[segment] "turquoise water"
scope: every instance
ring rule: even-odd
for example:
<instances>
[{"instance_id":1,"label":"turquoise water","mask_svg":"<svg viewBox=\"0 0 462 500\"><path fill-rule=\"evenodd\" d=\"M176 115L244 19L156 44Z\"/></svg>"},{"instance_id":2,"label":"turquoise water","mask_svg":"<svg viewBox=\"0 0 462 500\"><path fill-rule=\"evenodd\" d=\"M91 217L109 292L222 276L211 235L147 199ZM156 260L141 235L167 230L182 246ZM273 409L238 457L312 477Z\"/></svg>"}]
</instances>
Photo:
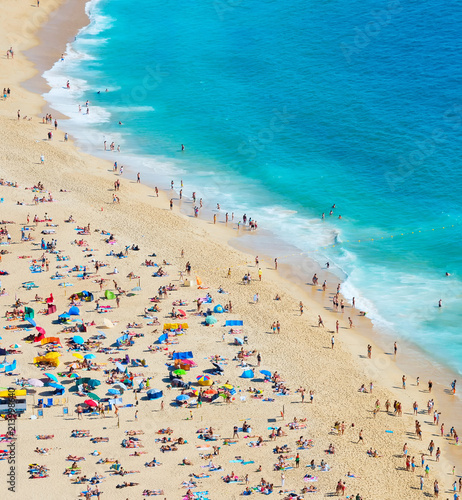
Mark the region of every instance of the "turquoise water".
<instances>
[{"instance_id":1,"label":"turquoise water","mask_svg":"<svg viewBox=\"0 0 462 500\"><path fill-rule=\"evenodd\" d=\"M460 59L462 8L457 2L437 0L321 2L293 1L288 5L276 1L222 0L211 2L187 2L172 0L131 4L121 0L102 0L88 4L92 22L68 49L67 57L45 75L52 86L48 101L71 117L68 130L80 139L80 147L121 161L167 188L171 179L185 182L184 196L196 191L213 208L219 201L223 212L245 213L322 264L328 258L335 272L346 279L342 289L388 334L414 340L437 360L461 372L462 271L460 214L462 205L461 160L462 101L460 94L462 75ZM104 139L121 146L121 154L101 152ZM86 100L90 100L90 115L84 114ZM67 78L71 81L71 91L63 88ZM436 307L441 297L443 309ZM334 215L328 215L335 202Z\"/></svg>"}]
</instances>

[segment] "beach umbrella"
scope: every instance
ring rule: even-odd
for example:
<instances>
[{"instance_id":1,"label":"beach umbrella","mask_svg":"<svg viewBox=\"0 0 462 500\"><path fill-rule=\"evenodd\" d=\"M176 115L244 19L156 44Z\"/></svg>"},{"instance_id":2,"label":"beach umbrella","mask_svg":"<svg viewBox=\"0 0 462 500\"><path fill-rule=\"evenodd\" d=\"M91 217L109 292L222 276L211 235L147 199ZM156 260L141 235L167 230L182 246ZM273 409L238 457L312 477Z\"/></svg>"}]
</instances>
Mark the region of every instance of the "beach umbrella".
<instances>
[{"instance_id":1,"label":"beach umbrella","mask_svg":"<svg viewBox=\"0 0 462 500\"><path fill-rule=\"evenodd\" d=\"M186 312L183 310L179 309L178 312L181 316L186 317Z\"/></svg>"},{"instance_id":2,"label":"beach umbrella","mask_svg":"<svg viewBox=\"0 0 462 500\"><path fill-rule=\"evenodd\" d=\"M178 376L185 375L187 372L183 369L176 369L178 370L174 370L173 373Z\"/></svg>"},{"instance_id":3,"label":"beach umbrella","mask_svg":"<svg viewBox=\"0 0 462 500\"><path fill-rule=\"evenodd\" d=\"M114 292L110 291L111 290L106 290L105 293L105 297L107 300L111 300L115 299L115 295Z\"/></svg>"},{"instance_id":4,"label":"beach umbrella","mask_svg":"<svg viewBox=\"0 0 462 500\"><path fill-rule=\"evenodd\" d=\"M36 327L36 329L41 335L45 335L46 333L45 329L41 327Z\"/></svg>"},{"instance_id":5,"label":"beach umbrella","mask_svg":"<svg viewBox=\"0 0 462 500\"><path fill-rule=\"evenodd\" d=\"M107 391L107 392L112 395L120 395L121 393L120 391L114 388L112 388Z\"/></svg>"},{"instance_id":6,"label":"beach umbrella","mask_svg":"<svg viewBox=\"0 0 462 500\"><path fill-rule=\"evenodd\" d=\"M95 354L91 353L87 354L83 357L86 359L92 359L96 358Z\"/></svg>"},{"instance_id":7,"label":"beach umbrella","mask_svg":"<svg viewBox=\"0 0 462 500\"><path fill-rule=\"evenodd\" d=\"M198 377L197 378L198 384L201 386L211 386L213 383L212 379L208 376L207 375L203 375Z\"/></svg>"},{"instance_id":8,"label":"beach umbrella","mask_svg":"<svg viewBox=\"0 0 462 500\"><path fill-rule=\"evenodd\" d=\"M267 378L271 378L272 375L270 371L266 370L260 370L260 373L266 377Z\"/></svg>"},{"instance_id":9,"label":"beach umbrella","mask_svg":"<svg viewBox=\"0 0 462 500\"><path fill-rule=\"evenodd\" d=\"M91 399L95 401L100 401L101 398L97 395L93 393L88 393L87 396Z\"/></svg>"},{"instance_id":10,"label":"beach umbrella","mask_svg":"<svg viewBox=\"0 0 462 500\"><path fill-rule=\"evenodd\" d=\"M105 318L103 320L104 325L108 328L113 328L114 326L114 325L109 319Z\"/></svg>"},{"instance_id":11,"label":"beach umbrella","mask_svg":"<svg viewBox=\"0 0 462 500\"><path fill-rule=\"evenodd\" d=\"M254 373L253 370L249 369L246 370L245 369L241 375L241 378L247 378L249 379L254 377Z\"/></svg>"},{"instance_id":12,"label":"beach umbrella","mask_svg":"<svg viewBox=\"0 0 462 500\"><path fill-rule=\"evenodd\" d=\"M16 343L15 344L11 344L9 347L12 349L17 349L21 347L22 346Z\"/></svg>"},{"instance_id":13,"label":"beach umbrella","mask_svg":"<svg viewBox=\"0 0 462 500\"><path fill-rule=\"evenodd\" d=\"M88 399L84 401L84 403L91 407L97 407L97 403L91 399Z\"/></svg>"},{"instance_id":14,"label":"beach umbrella","mask_svg":"<svg viewBox=\"0 0 462 500\"><path fill-rule=\"evenodd\" d=\"M56 383L53 382L48 384L49 386L59 390L64 391L65 389L65 387L63 385Z\"/></svg>"},{"instance_id":15,"label":"beach umbrella","mask_svg":"<svg viewBox=\"0 0 462 500\"><path fill-rule=\"evenodd\" d=\"M238 345L243 345L244 341L239 337L234 337L235 343L240 344Z\"/></svg>"},{"instance_id":16,"label":"beach umbrella","mask_svg":"<svg viewBox=\"0 0 462 500\"><path fill-rule=\"evenodd\" d=\"M206 317L205 321L207 325L212 325L216 323L217 323L217 319L212 315Z\"/></svg>"},{"instance_id":17,"label":"beach umbrella","mask_svg":"<svg viewBox=\"0 0 462 500\"><path fill-rule=\"evenodd\" d=\"M234 386L230 384L225 384L221 387L229 390L235 389L234 388Z\"/></svg>"},{"instance_id":18,"label":"beach umbrella","mask_svg":"<svg viewBox=\"0 0 462 500\"><path fill-rule=\"evenodd\" d=\"M80 378L80 375L76 373L70 373L72 374L68 375L68 377L73 378Z\"/></svg>"},{"instance_id":19,"label":"beach umbrella","mask_svg":"<svg viewBox=\"0 0 462 500\"><path fill-rule=\"evenodd\" d=\"M102 331L101 330L97 330L98 334L105 338L106 338L106 334Z\"/></svg>"},{"instance_id":20,"label":"beach umbrella","mask_svg":"<svg viewBox=\"0 0 462 500\"><path fill-rule=\"evenodd\" d=\"M176 400L180 402L182 402L186 401L190 399L190 396L184 394L180 394L180 395L176 397Z\"/></svg>"},{"instance_id":21,"label":"beach umbrella","mask_svg":"<svg viewBox=\"0 0 462 500\"><path fill-rule=\"evenodd\" d=\"M29 379L28 382L28 384L33 386L34 387L43 387L44 385L44 384L41 380L35 379Z\"/></svg>"},{"instance_id":22,"label":"beach umbrella","mask_svg":"<svg viewBox=\"0 0 462 500\"><path fill-rule=\"evenodd\" d=\"M44 375L53 381L57 383L58 383L58 379L57 378L54 374L50 373L44 373Z\"/></svg>"},{"instance_id":23,"label":"beach umbrella","mask_svg":"<svg viewBox=\"0 0 462 500\"><path fill-rule=\"evenodd\" d=\"M119 388L123 390L128 390L128 387L124 384L121 382L119 382L115 384L114 383L113 388Z\"/></svg>"},{"instance_id":24,"label":"beach umbrella","mask_svg":"<svg viewBox=\"0 0 462 500\"><path fill-rule=\"evenodd\" d=\"M101 385L101 381L100 381L96 379L90 379L88 382L89 385L93 387L93 388Z\"/></svg>"},{"instance_id":25,"label":"beach umbrella","mask_svg":"<svg viewBox=\"0 0 462 500\"><path fill-rule=\"evenodd\" d=\"M148 399L153 400L161 398L163 395L163 394L162 390L156 389L155 390L154 388L147 391L147 395Z\"/></svg>"},{"instance_id":26,"label":"beach umbrella","mask_svg":"<svg viewBox=\"0 0 462 500\"><path fill-rule=\"evenodd\" d=\"M220 313L218 314L224 313L224 309L222 305L219 304L215 306L213 310L216 313Z\"/></svg>"},{"instance_id":27,"label":"beach umbrella","mask_svg":"<svg viewBox=\"0 0 462 500\"><path fill-rule=\"evenodd\" d=\"M137 286L133 288L132 291L141 291L141 287L139 286Z\"/></svg>"},{"instance_id":28,"label":"beach umbrella","mask_svg":"<svg viewBox=\"0 0 462 500\"><path fill-rule=\"evenodd\" d=\"M75 335L75 336L72 337L72 339L76 344L83 345L84 343L84 339L80 336Z\"/></svg>"},{"instance_id":29,"label":"beach umbrella","mask_svg":"<svg viewBox=\"0 0 462 500\"><path fill-rule=\"evenodd\" d=\"M36 323L34 319L30 317L27 317L26 320L28 323L35 327L36 327Z\"/></svg>"},{"instance_id":30,"label":"beach umbrella","mask_svg":"<svg viewBox=\"0 0 462 500\"><path fill-rule=\"evenodd\" d=\"M77 358L78 359L83 360L84 358L82 354L78 353L73 353L73 356Z\"/></svg>"},{"instance_id":31,"label":"beach umbrella","mask_svg":"<svg viewBox=\"0 0 462 500\"><path fill-rule=\"evenodd\" d=\"M211 396L218 393L218 391L214 389L211 388L206 390L203 393L204 395Z\"/></svg>"}]
</instances>

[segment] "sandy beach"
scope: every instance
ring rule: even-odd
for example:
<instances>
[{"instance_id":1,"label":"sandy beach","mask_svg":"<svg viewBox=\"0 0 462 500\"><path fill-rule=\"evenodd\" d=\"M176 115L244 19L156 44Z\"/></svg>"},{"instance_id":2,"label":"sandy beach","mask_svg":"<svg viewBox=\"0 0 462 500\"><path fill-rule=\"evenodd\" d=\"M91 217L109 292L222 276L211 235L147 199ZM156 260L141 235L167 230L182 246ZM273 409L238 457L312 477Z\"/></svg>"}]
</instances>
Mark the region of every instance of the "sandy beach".
<instances>
[{"instance_id":1,"label":"sandy beach","mask_svg":"<svg viewBox=\"0 0 462 500\"><path fill-rule=\"evenodd\" d=\"M236 227L194 217L189 202L166 190L157 195L132 173L115 171L116 151L108 162L85 154L64 138L66 123L47 107L41 96L24 88L21 83L43 72L63 51L82 23L83 3L60 2L20 3L7 0L0 33L2 86L11 90L0 106L1 215L0 310L2 325L0 348L7 350L6 365L16 361L16 367L7 375L2 373L1 387L27 388L27 411L14 422L15 434L2 437L5 451L14 444L14 455L2 454L2 487L6 497L69 499L90 497L141 498L146 490L166 499L199 498L239 498L245 490L253 495L271 492L279 498L321 498L410 499L433 496L436 480L441 498L454 498L453 483L462 484L462 457L451 427L460 432L459 401L446 386L434 385L430 394L427 383L433 375L426 366L419 372L420 384L408 373L403 388L402 345L394 357L392 344L385 350L374 343L371 322L348 304L334 312L326 307L338 290L331 278L327 290L321 290L328 271L318 271L319 284L306 287L293 270L274 266L274 255L258 259L227 244L237 234ZM41 337L60 339L49 343L36 340L40 332L23 317L27 307L33 309L35 324L46 331ZM60 353L58 367L33 361L46 355L46 351ZM176 369L174 353L185 353L184 373L169 376ZM56 12L50 19L56 41L52 50L46 38L48 13ZM75 305L79 313L63 322L57 318ZM53 375L64 388L63 395L49 384ZM163 391L159 399L147 399L150 388ZM71 296L83 291L91 293L93 301ZM104 414L84 402L92 399L104 408ZM200 386L199 376L209 377L213 385ZM96 380L94 389L82 384L81 378ZM23 53L32 49L37 68ZM214 312L216 305L227 306L230 311ZM78 15L67 25L73 5ZM422 439L415 433L417 419L420 423ZM42 123L46 113L53 115L50 123ZM2 422L2 435L7 433L8 423ZM402 408L395 413L393 403L398 401ZM167 329L169 323L188 327ZM235 326L225 326L228 321L243 322ZM125 335L127 340L118 346L117 339ZM427 448L433 439L432 457ZM48 304L57 308L48 314ZM427 412L428 400L435 401ZM241 377L250 369L250 378Z\"/></svg>"}]
</instances>

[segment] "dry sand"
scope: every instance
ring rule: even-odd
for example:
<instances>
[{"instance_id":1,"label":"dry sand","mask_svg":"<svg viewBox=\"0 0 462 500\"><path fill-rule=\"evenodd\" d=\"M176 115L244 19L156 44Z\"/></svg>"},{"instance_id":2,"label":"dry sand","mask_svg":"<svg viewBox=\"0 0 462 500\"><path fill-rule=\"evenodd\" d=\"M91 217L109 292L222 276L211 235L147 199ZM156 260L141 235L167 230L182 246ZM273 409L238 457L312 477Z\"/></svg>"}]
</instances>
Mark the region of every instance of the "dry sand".
<instances>
[{"instance_id":1,"label":"dry sand","mask_svg":"<svg viewBox=\"0 0 462 500\"><path fill-rule=\"evenodd\" d=\"M141 498L144 489L164 489L166 499L182 498L187 490L180 486L193 473L207 472L196 430L212 425L219 437L220 454L212 459L224 469L198 481L197 491L209 491L209 498L237 498L245 488L245 483L225 484L221 478L233 471L242 479L248 473L250 486L256 486L262 477L275 484L275 495L281 488L281 472L272 470L278 456L272 452L275 445L288 444L294 454L298 451L295 442L301 435L314 441L312 449L300 450L300 469L287 470L284 489L299 491L305 485L317 485L319 493L305 493L305 498L334 495L338 480L346 481L348 496L359 492L364 499L422 498L419 488L420 465L414 474L405 470L401 451L406 441L418 466L431 438L443 450L440 463L426 456L431 471L423 490L432 495L434 480L438 478L443 498L455 479L450 473L454 463L460 475L460 452L447 437L442 438L425 410L429 397L446 406L442 417L446 430L459 423L450 412L451 397L438 387L430 397L426 390L426 377L422 374L420 388L410 379L404 392L401 388L401 375L390 356L374 347L371 361L366 356L367 339L348 328L347 316L354 314L354 322L366 333L371 324L348 306L345 314L327 312L311 295L316 294L280 277L269 259L260 263L264 278L259 282L253 257L228 247L231 229L179 214L177 205L170 212L167 196L154 197L152 189L112 172L112 164L81 153L57 131L52 141L44 140L51 125L41 124L42 98L23 89L18 84L34 74L34 67L21 53L38 42L32 34L45 21L30 2L22 3L5 1L0 37L3 54L13 45L14 59L0 58L2 84L11 88L11 97L0 103L1 143L0 148L1 178L19 183L18 189L0 185L1 219L16 222L7 226L12 238L0 266L10 274L0 279L8 294L0 297L0 315L11 309L16 297L38 310L46 306L33 301L36 293L45 298L52 291L59 314L69 309L69 294L86 289L102 297L97 279L107 279L103 289L114 290L112 278L127 292L139 284L125 277L132 271L140 277L141 290L120 298L120 307L107 314L97 314L94 302L81 305L83 321L97 323L82 335L86 339L96 334L105 317L118 322L115 328L104 330L108 337L103 346L111 346L130 321L142 322L145 327L134 332L145 334L130 349L111 356L146 359L147 367L130 367L130 371L150 378L150 386L164 390L164 410L160 411L160 401L146 401L144 391L138 395L139 406L120 409L120 429L113 411L105 418L91 415L78 422L74 408L85 399L66 389L74 386L64 377L70 415L64 417L62 407L44 408L44 417L32 420L34 400L49 394L49 388L39 388L28 399L28 412L17 421L16 464L16 493L7 492L7 461L2 461L3 487L6 497L39 498L77 498L87 485L73 485L64 473L68 453L85 457L81 472L91 478L95 471L106 478L98 487L107 498ZM224 376L212 376L216 385L229 381L238 391L230 405L220 400L190 411L173 403L179 389L167 389L168 351L193 351L196 365L184 378L195 383L196 377L212 367L208 358L218 353L226 359ZM159 287L171 283L180 288L161 301L160 323L168 322L173 300L186 299L189 329L169 350L153 353L146 350L161 334L161 327L147 326L142 314ZM55 235L43 236L47 242L56 237L57 247L71 260L58 263L54 254L47 254L51 271L35 274L29 271L30 261L43 255L39 244L45 222L32 227L33 242L21 242L20 226L37 214L41 220L46 212L57 226ZM31 362L43 347L21 340L31 332L2 330L2 347L19 342L21 354L9 356L19 363L13 377L2 376L1 386L12 386L16 377L43 378L43 372ZM243 348L262 353L261 368L255 368L256 380L242 379L233 338L223 326L226 319L242 319L250 343ZM234 313L219 315L215 327L202 326L202 319L194 315L196 299L209 291L216 304L232 300ZM65 280L74 286L59 287L60 280L49 279L59 265L87 265L93 270L93 258L109 265L84 282L71 273ZM222 438L232 438L233 427L247 418L253 434L264 438L264 447L251 448L242 433L238 444L225 445ZM156 430L171 426L174 438L182 437L189 442L173 452L161 453ZM271 384L262 381L258 369L280 372L292 392L286 396L274 395ZM120 447L125 430L143 430L142 440L147 455L129 456L134 451ZM95 392L104 398L109 387L103 370L115 368L108 355L97 353L95 360L104 369L81 374L101 379L102 384ZM111 476L108 465L96 465L98 458L89 454L96 449L104 457L118 459L126 470L141 471L124 477ZM55 323L57 315L37 315L37 324L63 341L71 336ZM182 287L178 277L190 260L193 279L198 275L210 290ZM29 189L40 180L57 201L35 205ZM167 260L168 277L152 278L153 268L140 265L154 251L157 264ZM49 478L28 479L27 466L30 462L45 465L50 469ZM89 429L93 437L109 437L109 443L92 444L88 438L70 438L72 429ZM91 251L75 245L76 227L91 223L91 234L84 237ZM402 401L404 411L402 418L383 412L386 399ZM418 401L423 434L421 443L414 435L413 401ZM130 251L126 260L105 255L111 251L119 251L132 244L139 244L140 252ZM313 458L318 465L323 458L331 467L331 472L313 472L306 466ZM65 346L57 373L67 370L67 364L75 359ZM295 417L307 420L305 429L291 430L285 426ZM287 435L270 442L270 426L281 426ZM248 386L262 390L273 402L252 398ZM112 204L113 184L120 177L120 204ZM98 228L116 234L117 245L108 245ZM331 431L335 421L344 421L347 429L342 437ZM342 325L333 350L330 341L337 317ZM123 404L136 404L134 392L128 390L123 396ZM374 383L373 395L357 392L360 385ZM147 469L143 463L154 457L163 465ZM270 323L280 320L281 334L271 334ZM31 279L40 287L27 291L20 285ZM303 478L308 472L319 477L316 483L304 483ZM247 271L254 277L251 285L243 285L241 279ZM47 456L34 453L36 446L51 448ZM123 481L134 481L140 485L116 490ZM383 409L374 419L372 412L377 398ZM37 434L54 434L54 440L37 441ZM383 457L371 459L366 452L371 447ZM304 404L296 390L300 386L307 390ZM317 328L317 315L322 314L326 328ZM230 463L237 455L253 464ZM33 120L16 120L17 109ZM42 0L40 10L59 6ZM324 452L332 442L337 452L331 456ZM179 465L185 456L194 463L190 466ZM315 390L314 404L309 404L309 390ZM357 442L360 429L364 432L364 444ZM306 307L301 317L298 304L301 299ZM216 293L220 284L230 295ZM71 213L76 223L64 223ZM63 42L72 35L64 29ZM259 293L259 303L253 303L254 293ZM348 470L360 478L346 477ZM119 275L110 275L116 265ZM247 363L255 366L255 355ZM42 153L46 164L39 164ZM273 300L277 292L282 300Z\"/></svg>"}]
</instances>

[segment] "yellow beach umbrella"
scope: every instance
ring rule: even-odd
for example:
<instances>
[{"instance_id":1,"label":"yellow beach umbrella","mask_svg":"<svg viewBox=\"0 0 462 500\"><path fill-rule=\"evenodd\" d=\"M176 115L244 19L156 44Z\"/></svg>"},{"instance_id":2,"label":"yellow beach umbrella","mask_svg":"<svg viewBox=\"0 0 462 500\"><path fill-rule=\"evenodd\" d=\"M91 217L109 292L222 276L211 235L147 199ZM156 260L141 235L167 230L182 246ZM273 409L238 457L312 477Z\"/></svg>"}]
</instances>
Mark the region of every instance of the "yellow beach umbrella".
<instances>
[{"instance_id":1,"label":"yellow beach umbrella","mask_svg":"<svg viewBox=\"0 0 462 500\"><path fill-rule=\"evenodd\" d=\"M74 353L73 356L78 359L83 360L84 358L82 354L78 353Z\"/></svg>"}]
</instances>

